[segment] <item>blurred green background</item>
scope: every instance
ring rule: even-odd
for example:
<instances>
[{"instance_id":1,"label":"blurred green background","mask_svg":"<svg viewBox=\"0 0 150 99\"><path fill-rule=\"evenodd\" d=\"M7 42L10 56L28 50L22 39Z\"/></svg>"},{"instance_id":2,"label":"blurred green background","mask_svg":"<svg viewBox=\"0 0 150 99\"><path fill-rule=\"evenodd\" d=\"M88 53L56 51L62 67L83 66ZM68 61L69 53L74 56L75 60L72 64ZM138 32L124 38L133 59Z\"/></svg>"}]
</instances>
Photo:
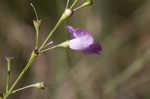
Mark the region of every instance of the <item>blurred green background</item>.
<instances>
[{"instance_id":1,"label":"blurred green background","mask_svg":"<svg viewBox=\"0 0 150 99\"><path fill-rule=\"evenodd\" d=\"M41 55L34 63L17 86L17 88L33 83L41 81L45 82L46 86L46 90L28 89L11 96L10 99L150 99L150 72L149 68L150 62L150 25L150 0L94 0L94 4L91 6L80 10L74 13L74 15L62 24L52 38L55 44L70 39L69 33L65 28L66 25L70 25L81 28L91 33L95 38L102 46L103 50L100 55L88 55L81 52L73 51L69 49L59 49L53 50L46 54ZM5 60L5 56L13 56L14 58L12 65L12 72L11 79L12 83L21 71L27 61L34 46L35 32L32 21L35 18L33 10L30 5L30 0L0 0L0 91L4 92L7 74L7 64ZM42 20L40 40L42 42L59 18L65 7L66 0L33 0L32 2L35 6L39 16Z\"/></svg>"}]
</instances>

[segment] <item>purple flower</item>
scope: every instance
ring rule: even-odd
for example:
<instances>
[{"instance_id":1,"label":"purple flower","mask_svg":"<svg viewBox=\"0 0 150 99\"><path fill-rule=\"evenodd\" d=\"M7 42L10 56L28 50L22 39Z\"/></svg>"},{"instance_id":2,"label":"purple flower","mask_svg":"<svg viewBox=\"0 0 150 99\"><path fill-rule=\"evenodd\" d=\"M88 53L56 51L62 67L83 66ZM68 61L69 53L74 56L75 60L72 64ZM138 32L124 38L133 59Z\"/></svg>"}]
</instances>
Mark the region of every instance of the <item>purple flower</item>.
<instances>
[{"instance_id":1,"label":"purple flower","mask_svg":"<svg viewBox=\"0 0 150 99\"><path fill-rule=\"evenodd\" d=\"M71 26L66 26L66 28L72 35L73 39L71 40L69 40L69 47L74 50L77 50L85 52L83 53L94 54L99 54L102 49L100 45L101 44L95 43L94 44L94 39L92 35L87 32L83 30L78 28L76 29L75 29Z\"/></svg>"}]
</instances>

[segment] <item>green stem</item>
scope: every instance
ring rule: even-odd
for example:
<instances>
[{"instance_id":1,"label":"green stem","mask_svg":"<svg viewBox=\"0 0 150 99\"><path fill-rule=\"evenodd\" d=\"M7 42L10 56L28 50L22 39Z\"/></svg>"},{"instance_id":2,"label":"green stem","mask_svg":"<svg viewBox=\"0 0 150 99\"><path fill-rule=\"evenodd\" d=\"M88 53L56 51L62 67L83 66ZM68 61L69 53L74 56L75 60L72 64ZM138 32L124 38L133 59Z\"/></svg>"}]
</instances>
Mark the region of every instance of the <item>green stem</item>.
<instances>
[{"instance_id":1,"label":"green stem","mask_svg":"<svg viewBox=\"0 0 150 99\"><path fill-rule=\"evenodd\" d=\"M70 0L67 0L66 9L69 7Z\"/></svg>"},{"instance_id":2,"label":"green stem","mask_svg":"<svg viewBox=\"0 0 150 99\"><path fill-rule=\"evenodd\" d=\"M46 52L55 48L60 47L58 46L54 46L49 48L39 51L41 52L39 53L46 53Z\"/></svg>"},{"instance_id":3,"label":"green stem","mask_svg":"<svg viewBox=\"0 0 150 99\"><path fill-rule=\"evenodd\" d=\"M78 7L72 10L75 11L76 11L81 8L88 6L92 4L92 2L86 2L84 3Z\"/></svg>"},{"instance_id":4,"label":"green stem","mask_svg":"<svg viewBox=\"0 0 150 99\"><path fill-rule=\"evenodd\" d=\"M21 88L14 90L13 90L11 94L13 94L20 91L24 90L28 88L35 88L44 89L44 82L39 82L37 83L31 84Z\"/></svg>"},{"instance_id":5,"label":"green stem","mask_svg":"<svg viewBox=\"0 0 150 99\"><path fill-rule=\"evenodd\" d=\"M13 90L11 94L13 94L20 91L30 88L35 88L44 89L44 82L40 82L32 84L31 84L27 86L14 90Z\"/></svg>"},{"instance_id":6,"label":"green stem","mask_svg":"<svg viewBox=\"0 0 150 99\"><path fill-rule=\"evenodd\" d=\"M6 94L8 92L10 80L10 72L8 72L8 74L6 86Z\"/></svg>"},{"instance_id":7,"label":"green stem","mask_svg":"<svg viewBox=\"0 0 150 99\"><path fill-rule=\"evenodd\" d=\"M34 21L33 22L35 28L36 34L36 36L35 49L38 49L39 43L39 34L41 22L41 20L36 19L38 20Z\"/></svg>"},{"instance_id":8,"label":"green stem","mask_svg":"<svg viewBox=\"0 0 150 99\"><path fill-rule=\"evenodd\" d=\"M48 52L48 51L59 47L66 48L68 47L68 41L64 41L66 42L63 42L59 44L52 47L50 47L46 49L40 51L40 53L44 53Z\"/></svg>"},{"instance_id":9,"label":"green stem","mask_svg":"<svg viewBox=\"0 0 150 99\"><path fill-rule=\"evenodd\" d=\"M41 50L46 44L53 34L59 26L63 21L62 19L61 21L61 17L60 19L52 30L47 37L41 46L39 50Z\"/></svg>"},{"instance_id":10,"label":"green stem","mask_svg":"<svg viewBox=\"0 0 150 99\"><path fill-rule=\"evenodd\" d=\"M52 29L47 37L40 47L39 50L41 50L46 44L53 34L61 24L63 21L64 23L64 19L65 20L72 15L72 9L65 9L64 13L62 15L53 29Z\"/></svg>"},{"instance_id":11,"label":"green stem","mask_svg":"<svg viewBox=\"0 0 150 99\"><path fill-rule=\"evenodd\" d=\"M73 4L71 5L71 9L72 8L77 4L79 0L74 0Z\"/></svg>"},{"instance_id":12,"label":"green stem","mask_svg":"<svg viewBox=\"0 0 150 99\"><path fill-rule=\"evenodd\" d=\"M33 51L30 58L28 62L22 71L19 75L16 80L6 94L5 93L4 99L7 99L8 97L12 92L15 87L23 76L24 74L28 69L38 55L34 52L36 51Z\"/></svg>"},{"instance_id":13,"label":"green stem","mask_svg":"<svg viewBox=\"0 0 150 99\"><path fill-rule=\"evenodd\" d=\"M13 93L10 94L13 94L20 91L24 90L28 88L32 88L34 86L32 84L18 89L17 89L11 92Z\"/></svg>"},{"instance_id":14,"label":"green stem","mask_svg":"<svg viewBox=\"0 0 150 99\"><path fill-rule=\"evenodd\" d=\"M35 49L38 49L39 41L39 31L40 30L36 31L36 40L35 45Z\"/></svg>"},{"instance_id":15,"label":"green stem","mask_svg":"<svg viewBox=\"0 0 150 99\"><path fill-rule=\"evenodd\" d=\"M8 64L8 73L6 86L6 94L8 91L10 82L10 78L11 66L11 59L7 57L6 59Z\"/></svg>"}]
</instances>

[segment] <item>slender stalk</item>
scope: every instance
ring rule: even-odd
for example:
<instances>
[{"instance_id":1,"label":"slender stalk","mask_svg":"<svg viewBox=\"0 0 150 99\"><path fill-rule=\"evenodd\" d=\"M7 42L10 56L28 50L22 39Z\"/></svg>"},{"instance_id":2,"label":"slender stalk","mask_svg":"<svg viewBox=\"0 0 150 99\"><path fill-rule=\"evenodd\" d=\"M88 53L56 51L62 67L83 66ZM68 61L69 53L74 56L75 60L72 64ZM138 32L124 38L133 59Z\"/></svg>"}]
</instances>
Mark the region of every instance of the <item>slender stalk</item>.
<instances>
[{"instance_id":1,"label":"slender stalk","mask_svg":"<svg viewBox=\"0 0 150 99\"><path fill-rule=\"evenodd\" d=\"M60 18L56 25L55 26L51 31L45 40L42 44L40 48L38 49L40 50L44 47L53 34L63 21L61 18Z\"/></svg>"},{"instance_id":2,"label":"slender stalk","mask_svg":"<svg viewBox=\"0 0 150 99\"><path fill-rule=\"evenodd\" d=\"M78 7L72 10L75 11L76 11L81 8L88 6L92 4L93 3L88 1L84 3Z\"/></svg>"},{"instance_id":3,"label":"slender stalk","mask_svg":"<svg viewBox=\"0 0 150 99\"><path fill-rule=\"evenodd\" d=\"M61 24L63 21L64 23L64 19L65 20L72 15L72 9L65 9L64 13L62 15L53 29L52 29L47 37L40 47L39 49L40 51L43 47L44 49L44 47L53 34Z\"/></svg>"},{"instance_id":4,"label":"slender stalk","mask_svg":"<svg viewBox=\"0 0 150 99\"><path fill-rule=\"evenodd\" d=\"M6 59L8 64L8 73L6 86L6 94L8 91L10 82L10 78L11 66L11 59L7 57Z\"/></svg>"},{"instance_id":5,"label":"slender stalk","mask_svg":"<svg viewBox=\"0 0 150 99\"><path fill-rule=\"evenodd\" d=\"M39 43L39 34L40 30L41 20L35 20L37 21L33 21L34 27L35 27L36 35L35 48L36 49L38 49Z\"/></svg>"},{"instance_id":6,"label":"slender stalk","mask_svg":"<svg viewBox=\"0 0 150 99\"><path fill-rule=\"evenodd\" d=\"M46 48L48 49L41 50L40 53L43 53L48 52L48 51L59 47L66 48L68 47L68 41L64 41L66 42L63 42L59 44L52 47Z\"/></svg>"},{"instance_id":7,"label":"slender stalk","mask_svg":"<svg viewBox=\"0 0 150 99\"><path fill-rule=\"evenodd\" d=\"M35 88L44 89L44 82L39 82L37 83L31 84L21 88L14 90L13 90L11 94L13 94L17 92L22 91L29 88Z\"/></svg>"},{"instance_id":8,"label":"slender stalk","mask_svg":"<svg viewBox=\"0 0 150 99\"><path fill-rule=\"evenodd\" d=\"M37 12L35 7L31 2L30 4L34 11L36 19L39 20L38 17Z\"/></svg>"},{"instance_id":9,"label":"slender stalk","mask_svg":"<svg viewBox=\"0 0 150 99\"><path fill-rule=\"evenodd\" d=\"M74 9L72 10L75 11L76 11L86 6L82 5Z\"/></svg>"},{"instance_id":10,"label":"slender stalk","mask_svg":"<svg viewBox=\"0 0 150 99\"><path fill-rule=\"evenodd\" d=\"M6 94L8 92L10 81L10 72L8 72L8 74L6 86Z\"/></svg>"},{"instance_id":11,"label":"slender stalk","mask_svg":"<svg viewBox=\"0 0 150 99\"><path fill-rule=\"evenodd\" d=\"M33 86L32 84L27 86L14 90L13 90L11 94L13 94L20 91L30 88L34 87Z\"/></svg>"},{"instance_id":12,"label":"slender stalk","mask_svg":"<svg viewBox=\"0 0 150 99\"><path fill-rule=\"evenodd\" d=\"M69 7L70 0L67 0L66 9Z\"/></svg>"},{"instance_id":13,"label":"slender stalk","mask_svg":"<svg viewBox=\"0 0 150 99\"><path fill-rule=\"evenodd\" d=\"M38 49L39 41L39 29L36 33L36 40L35 45L35 49Z\"/></svg>"},{"instance_id":14,"label":"slender stalk","mask_svg":"<svg viewBox=\"0 0 150 99\"><path fill-rule=\"evenodd\" d=\"M46 53L46 52L55 48L60 47L58 46L52 46L54 47L50 47L46 49L40 51L40 53Z\"/></svg>"},{"instance_id":15,"label":"slender stalk","mask_svg":"<svg viewBox=\"0 0 150 99\"><path fill-rule=\"evenodd\" d=\"M30 4L34 11L36 19L36 21L33 21L36 32L36 36L35 49L38 49L39 41L39 34L40 28L41 20L39 20L37 12L35 7L31 2Z\"/></svg>"},{"instance_id":16,"label":"slender stalk","mask_svg":"<svg viewBox=\"0 0 150 99\"><path fill-rule=\"evenodd\" d=\"M36 58L38 55L33 51L30 58L28 62L22 71L19 75L16 80L6 94L5 93L4 99L7 99L8 97L12 92L15 87L23 76L24 74L28 69L33 62Z\"/></svg>"},{"instance_id":17,"label":"slender stalk","mask_svg":"<svg viewBox=\"0 0 150 99\"><path fill-rule=\"evenodd\" d=\"M71 5L71 9L72 8L77 4L79 0L74 0L73 4Z\"/></svg>"}]
</instances>

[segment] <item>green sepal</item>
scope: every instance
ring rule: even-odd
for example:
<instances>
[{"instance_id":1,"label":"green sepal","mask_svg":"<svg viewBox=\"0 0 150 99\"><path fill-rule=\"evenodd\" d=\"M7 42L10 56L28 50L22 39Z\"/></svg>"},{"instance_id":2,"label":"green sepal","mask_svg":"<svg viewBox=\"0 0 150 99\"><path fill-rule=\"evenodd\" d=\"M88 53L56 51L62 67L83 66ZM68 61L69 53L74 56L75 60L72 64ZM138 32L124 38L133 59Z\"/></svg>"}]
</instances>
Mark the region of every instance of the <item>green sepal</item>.
<instances>
[{"instance_id":1,"label":"green sepal","mask_svg":"<svg viewBox=\"0 0 150 99\"><path fill-rule=\"evenodd\" d=\"M33 22L36 32L39 32L41 23L43 21L39 20L33 20Z\"/></svg>"},{"instance_id":2,"label":"green sepal","mask_svg":"<svg viewBox=\"0 0 150 99\"><path fill-rule=\"evenodd\" d=\"M69 41L68 40L64 42L63 42L56 46L59 47L68 48L69 46Z\"/></svg>"},{"instance_id":3,"label":"green sepal","mask_svg":"<svg viewBox=\"0 0 150 99\"><path fill-rule=\"evenodd\" d=\"M34 84L33 83L32 88L36 88L43 89L45 88L44 83L45 82L39 82Z\"/></svg>"},{"instance_id":4,"label":"green sepal","mask_svg":"<svg viewBox=\"0 0 150 99\"><path fill-rule=\"evenodd\" d=\"M39 43L39 38L40 26L42 21L40 20L33 20L34 28L35 26L36 36L36 40L35 49L38 49Z\"/></svg>"}]
</instances>

